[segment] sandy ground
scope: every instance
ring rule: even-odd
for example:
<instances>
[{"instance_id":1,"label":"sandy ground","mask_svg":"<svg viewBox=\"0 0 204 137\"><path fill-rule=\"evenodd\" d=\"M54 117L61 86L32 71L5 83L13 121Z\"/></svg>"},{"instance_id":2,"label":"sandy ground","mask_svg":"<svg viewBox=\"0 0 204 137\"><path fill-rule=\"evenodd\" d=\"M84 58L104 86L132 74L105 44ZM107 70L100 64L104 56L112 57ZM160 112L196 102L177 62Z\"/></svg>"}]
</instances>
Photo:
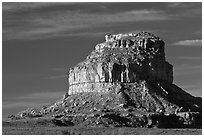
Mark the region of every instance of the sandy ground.
<instances>
[{"instance_id":1,"label":"sandy ground","mask_svg":"<svg viewBox=\"0 0 204 137\"><path fill-rule=\"evenodd\" d=\"M2 134L5 135L202 135L202 129L169 129L149 128L138 128L120 127L116 127L115 128L105 127L107 128L101 127L84 128L80 127L22 127L14 126L16 127L10 126L3 126L2 129Z\"/></svg>"}]
</instances>

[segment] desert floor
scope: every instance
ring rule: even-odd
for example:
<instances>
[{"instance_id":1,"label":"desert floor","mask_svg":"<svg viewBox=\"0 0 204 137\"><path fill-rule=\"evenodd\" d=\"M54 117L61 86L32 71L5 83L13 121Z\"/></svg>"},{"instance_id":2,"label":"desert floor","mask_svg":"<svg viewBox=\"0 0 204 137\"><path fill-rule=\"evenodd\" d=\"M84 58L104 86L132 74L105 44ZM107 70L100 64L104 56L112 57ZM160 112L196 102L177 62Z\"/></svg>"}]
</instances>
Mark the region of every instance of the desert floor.
<instances>
[{"instance_id":1,"label":"desert floor","mask_svg":"<svg viewBox=\"0 0 204 137\"><path fill-rule=\"evenodd\" d=\"M44 124L40 125L39 124L35 125L36 124L31 125L23 124L13 124L9 122L3 122L2 125L2 134L5 135L201 135L202 133L202 129L170 129L150 128L141 128L121 127L88 127L90 128L84 127L78 127L72 126L73 127L68 127L60 126L62 127L56 126L52 126Z\"/></svg>"}]
</instances>

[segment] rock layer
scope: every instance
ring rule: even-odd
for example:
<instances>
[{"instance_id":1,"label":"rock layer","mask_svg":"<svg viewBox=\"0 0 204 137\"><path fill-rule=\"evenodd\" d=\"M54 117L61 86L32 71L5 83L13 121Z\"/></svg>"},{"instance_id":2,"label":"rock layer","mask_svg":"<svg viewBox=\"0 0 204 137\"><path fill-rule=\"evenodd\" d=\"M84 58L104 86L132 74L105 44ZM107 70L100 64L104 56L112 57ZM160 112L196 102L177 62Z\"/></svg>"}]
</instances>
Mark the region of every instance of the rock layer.
<instances>
[{"instance_id":1,"label":"rock layer","mask_svg":"<svg viewBox=\"0 0 204 137\"><path fill-rule=\"evenodd\" d=\"M105 42L96 45L95 50L88 56L86 60L80 63L69 71L69 92L66 93L60 101L38 108L31 108L21 112L19 114L10 116L11 119L43 118L51 118L53 123L59 126L100 126L111 127L115 126L142 127L157 127L174 128L185 127L202 128L202 99L199 97L195 97L187 93L177 86L173 84L173 66L165 60L164 42L159 38L150 33L144 32L136 34L128 34L106 35L105 38Z\"/></svg>"},{"instance_id":2,"label":"rock layer","mask_svg":"<svg viewBox=\"0 0 204 137\"><path fill-rule=\"evenodd\" d=\"M132 83L137 82L140 80L146 80L154 82L158 82L163 81L169 83L173 83L173 66L165 60L165 56L164 47L165 43L159 38L150 33L144 32L136 34L128 34L106 35L105 38L105 42L97 44L94 51L93 50L86 60L80 63L69 71L69 94L73 94L79 92L89 92L94 91L94 88L102 87L105 83L113 83L117 82L126 83ZM100 87L99 83L103 84ZM95 82L97 86L95 86Z\"/></svg>"},{"instance_id":3,"label":"rock layer","mask_svg":"<svg viewBox=\"0 0 204 137\"><path fill-rule=\"evenodd\" d=\"M109 89L104 92L98 92L96 87L93 92L85 92L73 94L65 97L61 100L53 104L36 109L36 108L26 110L21 112L18 115L10 117L13 119L42 118L51 118L54 123L59 126L100 126L111 127L115 126L142 127L161 127L170 128L188 127L199 128L202 126L201 119L201 100L192 96L181 89L175 85L171 84L163 83L149 83L145 81L141 81L134 83L115 83L111 85L111 83L105 83L102 88ZM109 88L104 88L106 85Z\"/></svg>"}]
</instances>

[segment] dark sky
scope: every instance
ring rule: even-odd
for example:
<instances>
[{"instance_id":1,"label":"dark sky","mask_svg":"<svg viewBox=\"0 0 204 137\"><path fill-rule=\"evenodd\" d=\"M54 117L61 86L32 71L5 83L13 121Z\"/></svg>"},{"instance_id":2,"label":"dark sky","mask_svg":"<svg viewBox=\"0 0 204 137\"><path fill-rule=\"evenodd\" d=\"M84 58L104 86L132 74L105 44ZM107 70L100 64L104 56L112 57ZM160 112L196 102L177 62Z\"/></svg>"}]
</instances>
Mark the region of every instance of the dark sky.
<instances>
[{"instance_id":1,"label":"dark sky","mask_svg":"<svg viewBox=\"0 0 204 137\"><path fill-rule=\"evenodd\" d=\"M201 96L202 90L202 7L202 3L147 3L149 2L141 3L49 3L7 3L3 2L2 13L2 35L3 39L2 46L2 98L3 118L7 115L16 113L29 107L39 106L53 102L61 98L67 89L67 76L69 68L84 60L89 53L93 50L96 44L104 41L104 35L107 34L125 33L143 31L149 31L158 36L165 41L166 45L165 50L167 59L174 67L174 83L186 91L195 96Z\"/></svg>"}]
</instances>

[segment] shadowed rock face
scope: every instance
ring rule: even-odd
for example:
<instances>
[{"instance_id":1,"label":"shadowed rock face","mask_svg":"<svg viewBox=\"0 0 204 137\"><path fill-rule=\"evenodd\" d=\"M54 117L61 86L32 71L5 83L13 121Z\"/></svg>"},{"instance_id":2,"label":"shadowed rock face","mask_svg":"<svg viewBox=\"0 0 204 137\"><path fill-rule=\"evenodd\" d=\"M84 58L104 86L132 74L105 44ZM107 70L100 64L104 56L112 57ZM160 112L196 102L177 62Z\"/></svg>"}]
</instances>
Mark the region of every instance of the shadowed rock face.
<instances>
[{"instance_id":1,"label":"shadowed rock face","mask_svg":"<svg viewBox=\"0 0 204 137\"><path fill-rule=\"evenodd\" d=\"M202 99L193 96L184 91L173 83L173 66L165 61L164 42L159 38L150 33L144 32L136 34L128 34L106 35L105 38L105 42L96 45L95 50L88 56L86 60L80 63L69 71L69 92L65 94L61 100L49 105L38 108L31 108L9 117L12 119L21 119L41 117L46 118L50 117L55 125L62 126L69 126L78 125L86 127L89 126L108 126L149 127L159 127L172 128L185 127L202 128Z\"/></svg>"},{"instance_id":2,"label":"shadowed rock face","mask_svg":"<svg viewBox=\"0 0 204 137\"><path fill-rule=\"evenodd\" d=\"M93 83L113 83L117 82L126 83L132 83L137 82L140 80L146 80L154 82L165 81L163 82L172 83L173 81L173 66L165 61L164 45L164 41L150 33L144 32L136 34L128 34L106 35L105 38L105 42L97 44L94 51L93 50L86 60L80 63L69 71L69 93L71 94L81 92L92 92L95 87Z\"/></svg>"}]
</instances>

